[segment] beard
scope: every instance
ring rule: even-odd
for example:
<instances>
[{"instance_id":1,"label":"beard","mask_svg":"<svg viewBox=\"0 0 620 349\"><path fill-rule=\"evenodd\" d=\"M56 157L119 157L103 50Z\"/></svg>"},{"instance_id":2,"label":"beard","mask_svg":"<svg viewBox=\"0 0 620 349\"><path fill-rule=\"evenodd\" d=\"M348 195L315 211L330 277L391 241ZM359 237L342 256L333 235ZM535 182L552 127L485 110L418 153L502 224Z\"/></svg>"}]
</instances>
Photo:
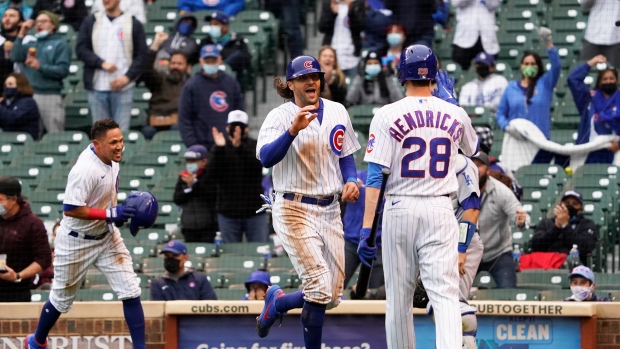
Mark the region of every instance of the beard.
<instances>
[{"instance_id":1,"label":"beard","mask_svg":"<svg viewBox=\"0 0 620 349\"><path fill-rule=\"evenodd\" d=\"M3 23L2 25L1 32L4 33L13 32L19 29L19 25L20 24L16 23L11 26L7 28Z\"/></svg>"},{"instance_id":2,"label":"beard","mask_svg":"<svg viewBox=\"0 0 620 349\"><path fill-rule=\"evenodd\" d=\"M167 79L171 82L175 84L180 82L184 80L185 76L185 75L182 71L178 70L174 69L176 70L170 70L170 72L168 74Z\"/></svg>"},{"instance_id":3,"label":"beard","mask_svg":"<svg viewBox=\"0 0 620 349\"><path fill-rule=\"evenodd\" d=\"M487 181L489 176L486 174L479 176L479 188L482 189L485 185Z\"/></svg>"}]
</instances>

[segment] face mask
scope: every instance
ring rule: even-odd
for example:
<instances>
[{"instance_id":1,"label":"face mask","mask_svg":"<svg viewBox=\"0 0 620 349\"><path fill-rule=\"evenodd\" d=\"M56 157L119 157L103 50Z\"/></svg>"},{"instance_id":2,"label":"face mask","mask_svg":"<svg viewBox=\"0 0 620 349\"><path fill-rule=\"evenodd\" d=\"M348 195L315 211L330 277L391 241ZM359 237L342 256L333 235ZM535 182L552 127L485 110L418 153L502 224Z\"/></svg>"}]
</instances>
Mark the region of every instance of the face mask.
<instances>
[{"instance_id":1,"label":"face mask","mask_svg":"<svg viewBox=\"0 0 620 349\"><path fill-rule=\"evenodd\" d=\"M536 66L525 66L520 69L525 77L534 77L537 75L538 71L538 67Z\"/></svg>"},{"instance_id":2,"label":"face mask","mask_svg":"<svg viewBox=\"0 0 620 349\"><path fill-rule=\"evenodd\" d=\"M490 70L489 66L485 65L479 65L481 66L476 66L476 72L481 78L485 78L490 74Z\"/></svg>"},{"instance_id":3,"label":"face mask","mask_svg":"<svg viewBox=\"0 0 620 349\"><path fill-rule=\"evenodd\" d=\"M612 95L617 89L617 85L613 83L608 83L604 84L601 84L600 87L603 93L607 94L608 95Z\"/></svg>"},{"instance_id":4,"label":"face mask","mask_svg":"<svg viewBox=\"0 0 620 349\"><path fill-rule=\"evenodd\" d=\"M211 26L209 33L212 38L218 40L222 35L221 27L217 26Z\"/></svg>"},{"instance_id":5,"label":"face mask","mask_svg":"<svg viewBox=\"0 0 620 349\"><path fill-rule=\"evenodd\" d=\"M0 216L4 216L7 212L7 209L3 206L5 205L0 205Z\"/></svg>"},{"instance_id":6,"label":"face mask","mask_svg":"<svg viewBox=\"0 0 620 349\"><path fill-rule=\"evenodd\" d=\"M182 22L178 24L177 30L180 34L184 36L188 36L190 35L192 30L192 26L191 23L186 22Z\"/></svg>"},{"instance_id":7,"label":"face mask","mask_svg":"<svg viewBox=\"0 0 620 349\"><path fill-rule=\"evenodd\" d=\"M365 72L368 77L373 78L377 76L381 71L381 66L378 64L370 64L372 65L367 65L365 68Z\"/></svg>"},{"instance_id":8,"label":"face mask","mask_svg":"<svg viewBox=\"0 0 620 349\"><path fill-rule=\"evenodd\" d=\"M193 174L196 174L198 171L198 164L196 163L187 163L186 166L187 171Z\"/></svg>"},{"instance_id":9,"label":"face mask","mask_svg":"<svg viewBox=\"0 0 620 349\"><path fill-rule=\"evenodd\" d=\"M16 88L11 88L5 87L4 93L7 98L12 98L16 96L18 92L18 89Z\"/></svg>"},{"instance_id":10,"label":"face mask","mask_svg":"<svg viewBox=\"0 0 620 349\"><path fill-rule=\"evenodd\" d=\"M40 39L47 37L49 34L50 33L46 30L44 31L42 31L34 34L35 38Z\"/></svg>"},{"instance_id":11,"label":"face mask","mask_svg":"<svg viewBox=\"0 0 620 349\"><path fill-rule=\"evenodd\" d=\"M587 299L590 295L592 291L591 287L579 286L571 286L570 288L574 298L578 301L583 301Z\"/></svg>"},{"instance_id":12,"label":"face mask","mask_svg":"<svg viewBox=\"0 0 620 349\"><path fill-rule=\"evenodd\" d=\"M387 41L390 46L395 46L399 45L403 42L403 38L401 34L395 33L391 33L387 35Z\"/></svg>"},{"instance_id":13,"label":"face mask","mask_svg":"<svg viewBox=\"0 0 620 349\"><path fill-rule=\"evenodd\" d=\"M217 73L219 69L218 66L219 65L215 65L203 64L202 67L204 71L207 75L213 75Z\"/></svg>"},{"instance_id":14,"label":"face mask","mask_svg":"<svg viewBox=\"0 0 620 349\"><path fill-rule=\"evenodd\" d=\"M164 258L164 266L165 270L171 274L176 274L180 269L180 262L178 259L171 257L166 257L168 258Z\"/></svg>"},{"instance_id":15,"label":"face mask","mask_svg":"<svg viewBox=\"0 0 620 349\"><path fill-rule=\"evenodd\" d=\"M578 208L577 210L575 207L568 205L566 207L568 211L568 213L570 217L574 217L577 216L578 212Z\"/></svg>"}]
</instances>

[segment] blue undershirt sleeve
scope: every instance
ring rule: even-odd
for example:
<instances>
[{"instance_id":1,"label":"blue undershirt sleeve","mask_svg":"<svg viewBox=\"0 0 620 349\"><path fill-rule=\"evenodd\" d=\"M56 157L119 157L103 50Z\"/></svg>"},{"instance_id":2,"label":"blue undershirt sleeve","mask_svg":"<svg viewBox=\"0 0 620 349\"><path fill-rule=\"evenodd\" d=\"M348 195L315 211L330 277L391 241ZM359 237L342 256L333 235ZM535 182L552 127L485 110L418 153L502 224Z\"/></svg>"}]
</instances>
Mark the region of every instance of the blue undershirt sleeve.
<instances>
[{"instance_id":1,"label":"blue undershirt sleeve","mask_svg":"<svg viewBox=\"0 0 620 349\"><path fill-rule=\"evenodd\" d=\"M343 179L344 182L353 182L357 183L357 174L355 165L355 161L352 154L339 159L339 164Z\"/></svg>"},{"instance_id":2,"label":"blue undershirt sleeve","mask_svg":"<svg viewBox=\"0 0 620 349\"><path fill-rule=\"evenodd\" d=\"M286 130L282 135L272 142L264 145L260 150L260 158L261 162L264 167L268 168L272 167L283 159L287 152L295 137L290 134L289 130Z\"/></svg>"},{"instance_id":3,"label":"blue undershirt sleeve","mask_svg":"<svg viewBox=\"0 0 620 349\"><path fill-rule=\"evenodd\" d=\"M464 211L470 209L480 209L480 199L476 193L472 193L469 197L462 201L460 204Z\"/></svg>"},{"instance_id":4,"label":"blue undershirt sleeve","mask_svg":"<svg viewBox=\"0 0 620 349\"><path fill-rule=\"evenodd\" d=\"M387 167L376 163L370 162L369 161L368 168L366 187L380 188L381 187L382 177L382 169Z\"/></svg>"}]
</instances>

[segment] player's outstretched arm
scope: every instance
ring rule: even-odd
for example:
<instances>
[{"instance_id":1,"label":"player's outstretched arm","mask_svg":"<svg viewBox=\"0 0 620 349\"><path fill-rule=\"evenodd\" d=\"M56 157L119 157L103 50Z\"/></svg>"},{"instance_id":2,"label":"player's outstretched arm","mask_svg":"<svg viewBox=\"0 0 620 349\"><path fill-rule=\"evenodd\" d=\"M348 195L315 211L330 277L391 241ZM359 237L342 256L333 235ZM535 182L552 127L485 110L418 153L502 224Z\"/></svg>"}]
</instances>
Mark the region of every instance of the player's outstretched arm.
<instances>
[{"instance_id":1,"label":"player's outstretched arm","mask_svg":"<svg viewBox=\"0 0 620 349\"><path fill-rule=\"evenodd\" d=\"M123 205L116 206L109 209L97 209L86 206L80 206L76 207L69 205L64 205L63 210L65 215L69 217L86 220L104 220L114 222L125 222L134 216L135 210L134 208Z\"/></svg>"}]
</instances>

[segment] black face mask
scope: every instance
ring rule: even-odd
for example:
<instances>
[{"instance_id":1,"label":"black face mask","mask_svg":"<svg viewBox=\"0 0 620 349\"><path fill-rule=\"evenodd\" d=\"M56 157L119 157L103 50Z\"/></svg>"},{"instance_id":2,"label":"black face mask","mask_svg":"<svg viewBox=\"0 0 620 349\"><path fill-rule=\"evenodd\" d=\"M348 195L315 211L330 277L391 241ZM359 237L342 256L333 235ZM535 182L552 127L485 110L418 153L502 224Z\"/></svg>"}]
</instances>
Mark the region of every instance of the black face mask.
<instances>
[{"instance_id":1,"label":"black face mask","mask_svg":"<svg viewBox=\"0 0 620 349\"><path fill-rule=\"evenodd\" d=\"M578 215L578 209L570 205L566 205L566 207L568 211L569 217L574 217Z\"/></svg>"},{"instance_id":2,"label":"black face mask","mask_svg":"<svg viewBox=\"0 0 620 349\"><path fill-rule=\"evenodd\" d=\"M485 78L489 75L490 75L490 70L489 66L485 65L478 65L480 66L476 66L476 72L480 77L484 79Z\"/></svg>"},{"instance_id":3,"label":"black face mask","mask_svg":"<svg viewBox=\"0 0 620 349\"><path fill-rule=\"evenodd\" d=\"M488 179L488 175L482 175L484 176L480 176L479 181L479 188L483 188L486 183Z\"/></svg>"},{"instance_id":4,"label":"black face mask","mask_svg":"<svg viewBox=\"0 0 620 349\"><path fill-rule=\"evenodd\" d=\"M176 274L180 269L180 262L178 259L171 257L168 257L164 258L164 266L165 270L171 274Z\"/></svg>"},{"instance_id":5,"label":"black face mask","mask_svg":"<svg viewBox=\"0 0 620 349\"><path fill-rule=\"evenodd\" d=\"M617 89L617 84L611 83L607 83L605 84L601 84L600 87L603 93L607 94L608 95L612 95Z\"/></svg>"}]
</instances>

